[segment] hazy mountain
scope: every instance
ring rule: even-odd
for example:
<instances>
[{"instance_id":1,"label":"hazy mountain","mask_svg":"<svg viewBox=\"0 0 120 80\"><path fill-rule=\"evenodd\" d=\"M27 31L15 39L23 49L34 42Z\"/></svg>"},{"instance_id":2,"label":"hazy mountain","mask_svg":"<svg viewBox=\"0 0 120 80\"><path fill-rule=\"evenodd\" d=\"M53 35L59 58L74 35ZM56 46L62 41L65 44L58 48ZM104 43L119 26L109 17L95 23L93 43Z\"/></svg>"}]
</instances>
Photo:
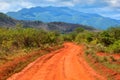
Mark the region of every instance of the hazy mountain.
<instances>
[{"instance_id":1,"label":"hazy mountain","mask_svg":"<svg viewBox=\"0 0 120 80\"><path fill-rule=\"evenodd\" d=\"M0 26L14 26L16 24L17 20L13 19L14 18L9 17L6 15L2 13L0 13Z\"/></svg>"},{"instance_id":2,"label":"hazy mountain","mask_svg":"<svg viewBox=\"0 0 120 80\"><path fill-rule=\"evenodd\" d=\"M119 21L120 23L120 20L118 20Z\"/></svg>"},{"instance_id":3,"label":"hazy mountain","mask_svg":"<svg viewBox=\"0 0 120 80\"><path fill-rule=\"evenodd\" d=\"M51 22L56 21L71 23L78 23L80 24L92 26L98 29L105 29L111 26L120 25L120 21L112 19L105 17L103 17L97 14L92 14L80 12L66 7L54 7L48 6L50 7L35 7L28 9L25 8L17 12L9 12L6 14L16 19L21 20L39 20L45 22Z\"/></svg>"},{"instance_id":4,"label":"hazy mountain","mask_svg":"<svg viewBox=\"0 0 120 80\"><path fill-rule=\"evenodd\" d=\"M40 21L29 21L25 20L27 21L23 20L16 20L10 17L9 17L6 15L2 13L0 13L0 26L3 27L13 27L13 28L18 24L23 24L23 27L28 27L41 28L46 30L57 31L62 32L60 33L70 32L74 30L75 28L79 27L83 28L87 30L96 30L94 28L87 26L76 24L67 23L61 22L56 22L44 23Z\"/></svg>"}]
</instances>

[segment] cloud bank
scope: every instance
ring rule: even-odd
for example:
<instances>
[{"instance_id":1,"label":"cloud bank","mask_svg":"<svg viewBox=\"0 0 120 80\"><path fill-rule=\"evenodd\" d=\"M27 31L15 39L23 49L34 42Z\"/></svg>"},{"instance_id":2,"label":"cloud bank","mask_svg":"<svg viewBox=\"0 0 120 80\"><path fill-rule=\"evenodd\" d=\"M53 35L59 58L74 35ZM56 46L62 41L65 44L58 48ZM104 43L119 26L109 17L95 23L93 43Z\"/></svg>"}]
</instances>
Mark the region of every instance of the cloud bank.
<instances>
[{"instance_id":1,"label":"cloud bank","mask_svg":"<svg viewBox=\"0 0 120 80\"><path fill-rule=\"evenodd\" d=\"M120 0L0 0L0 12L6 12L13 11L17 11L23 8L28 8L38 6L55 6L59 7L60 6L64 6L72 8L78 10L78 9L80 10L81 8L81 11L88 12L88 13L92 11L94 13L102 14L102 15L110 17L117 19L120 19ZM109 13L111 12L112 14L110 15Z\"/></svg>"}]
</instances>

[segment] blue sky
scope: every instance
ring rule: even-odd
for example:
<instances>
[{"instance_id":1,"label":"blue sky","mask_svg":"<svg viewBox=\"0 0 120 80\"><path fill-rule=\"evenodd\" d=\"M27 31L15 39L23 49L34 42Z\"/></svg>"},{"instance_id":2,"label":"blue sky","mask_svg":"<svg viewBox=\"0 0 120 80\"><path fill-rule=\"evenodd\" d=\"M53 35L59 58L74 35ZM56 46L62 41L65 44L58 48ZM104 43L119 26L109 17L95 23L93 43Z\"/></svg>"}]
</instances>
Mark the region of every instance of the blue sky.
<instances>
[{"instance_id":1,"label":"blue sky","mask_svg":"<svg viewBox=\"0 0 120 80\"><path fill-rule=\"evenodd\" d=\"M91 13L96 13L102 15L102 16L111 17L111 18L120 20L120 0L0 0L0 12L4 12L5 13L11 11L17 11L23 8L28 8L38 6L43 6L41 7L50 6L56 6L54 7L58 6L57 7L61 6L65 6L70 8L75 9L82 12Z\"/></svg>"}]
</instances>

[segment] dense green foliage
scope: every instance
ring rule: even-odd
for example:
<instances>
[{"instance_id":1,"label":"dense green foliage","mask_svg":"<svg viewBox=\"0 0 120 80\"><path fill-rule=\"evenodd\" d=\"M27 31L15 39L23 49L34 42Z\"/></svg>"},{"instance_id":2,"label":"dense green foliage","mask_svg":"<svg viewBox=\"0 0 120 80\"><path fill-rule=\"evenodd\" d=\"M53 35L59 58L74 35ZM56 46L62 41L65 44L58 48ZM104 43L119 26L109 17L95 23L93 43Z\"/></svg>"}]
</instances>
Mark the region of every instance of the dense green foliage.
<instances>
[{"instance_id":1,"label":"dense green foliage","mask_svg":"<svg viewBox=\"0 0 120 80\"><path fill-rule=\"evenodd\" d=\"M63 34L62 37L63 41L73 41L79 44L84 43L82 44L86 44L92 47L92 49L93 47L95 51L101 52L116 53L120 53L120 27L112 27L108 29L103 31L95 31L97 32L89 31L85 30L81 28L77 28L72 32L67 34Z\"/></svg>"},{"instance_id":2,"label":"dense green foliage","mask_svg":"<svg viewBox=\"0 0 120 80\"><path fill-rule=\"evenodd\" d=\"M28 55L29 56L30 54L30 53L28 54L27 52L34 49L40 49L38 50L45 49L43 50L50 49L52 48L50 47L54 47L60 45L64 42L75 42L79 44L85 44L86 46L86 52L85 50L86 55L92 55L92 58L95 58L95 60L102 63L108 67L113 68L111 69L115 68L117 72L119 66L118 65L110 64L109 61L111 61L111 60L115 62L116 60L112 57L99 57L94 53L99 52L117 53L120 53L120 27L116 27L110 28L104 31L96 31L96 32L85 30L84 29L79 27L74 30L73 32L65 33L61 33L54 31L46 31L41 29L31 28L23 28L21 24L17 24L15 28L0 28L0 65L2 65L7 62L13 60L17 57ZM20 71L19 70L31 61L34 61L31 59L35 58L35 59L42 55L40 54L36 54L29 57L28 57L24 63L19 62L18 64L16 63L17 67L15 69L16 70ZM11 67L4 73L8 75L4 78L8 77L9 74L12 74L8 72L12 71L13 71L12 73L14 73L14 69L14 67L11 68ZM23 52L21 53L19 53L19 51L23 50ZM18 54L17 52L18 50Z\"/></svg>"},{"instance_id":3,"label":"dense green foliage","mask_svg":"<svg viewBox=\"0 0 120 80\"><path fill-rule=\"evenodd\" d=\"M104 31L94 32L87 31L81 28L78 28L73 31L73 32L65 34L61 34L57 32L49 31L45 31L40 29L30 28L24 28L20 27L23 25L17 25L16 28L0 28L0 54L2 54L6 52L13 52L15 50L30 48L38 48L38 47L42 49L45 48L56 45L60 44L65 41L73 41L79 43L86 43L94 46L97 51L104 51L112 53L119 53L120 51L120 27L116 27L110 28Z\"/></svg>"},{"instance_id":4,"label":"dense green foliage","mask_svg":"<svg viewBox=\"0 0 120 80\"><path fill-rule=\"evenodd\" d=\"M85 43L89 44L89 45L94 47L95 49L95 50L104 52L115 53L120 53L120 27L112 27L106 30L97 32L83 31L82 33L80 32L79 31L75 38L75 42L80 43Z\"/></svg>"},{"instance_id":5,"label":"dense green foliage","mask_svg":"<svg viewBox=\"0 0 120 80\"><path fill-rule=\"evenodd\" d=\"M62 43L62 38L61 40L60 34L59 34L55 32L49 32L39 29L29 28L25 28L17 27L13 29L12 27L12 29L0 28L0 53L1 51L0 55L1 54L4 52L11 52L15 50L27 48L35 48L39 47L40 48L46 48L52 46L57 45Z\"/></svg>"}]
</instances>

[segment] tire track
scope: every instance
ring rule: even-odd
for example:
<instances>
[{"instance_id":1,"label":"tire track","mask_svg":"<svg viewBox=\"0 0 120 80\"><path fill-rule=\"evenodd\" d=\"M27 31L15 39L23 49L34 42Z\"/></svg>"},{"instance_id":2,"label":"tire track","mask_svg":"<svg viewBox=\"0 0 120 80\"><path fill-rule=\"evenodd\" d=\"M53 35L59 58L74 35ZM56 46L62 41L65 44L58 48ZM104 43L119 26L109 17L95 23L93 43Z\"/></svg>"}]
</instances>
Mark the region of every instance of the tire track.
<instances>
[{"instance_id":1,"label":"tire track","mask_svg":"<svg viewBox=\"0 0 120 80\"><path fill-rule=\"evenodd\" d=\"M56 51L43 56L38 59L32 63L30 64L24 69L20 72L15 74L6 80L95 80L97 79L102 80L106 80L106 79L97 73L87 64L82 55L83 53L83 46L78 46L72 43L65 43L64 45L65 47L61 49Z\"/></svg>"}]
</instances>

